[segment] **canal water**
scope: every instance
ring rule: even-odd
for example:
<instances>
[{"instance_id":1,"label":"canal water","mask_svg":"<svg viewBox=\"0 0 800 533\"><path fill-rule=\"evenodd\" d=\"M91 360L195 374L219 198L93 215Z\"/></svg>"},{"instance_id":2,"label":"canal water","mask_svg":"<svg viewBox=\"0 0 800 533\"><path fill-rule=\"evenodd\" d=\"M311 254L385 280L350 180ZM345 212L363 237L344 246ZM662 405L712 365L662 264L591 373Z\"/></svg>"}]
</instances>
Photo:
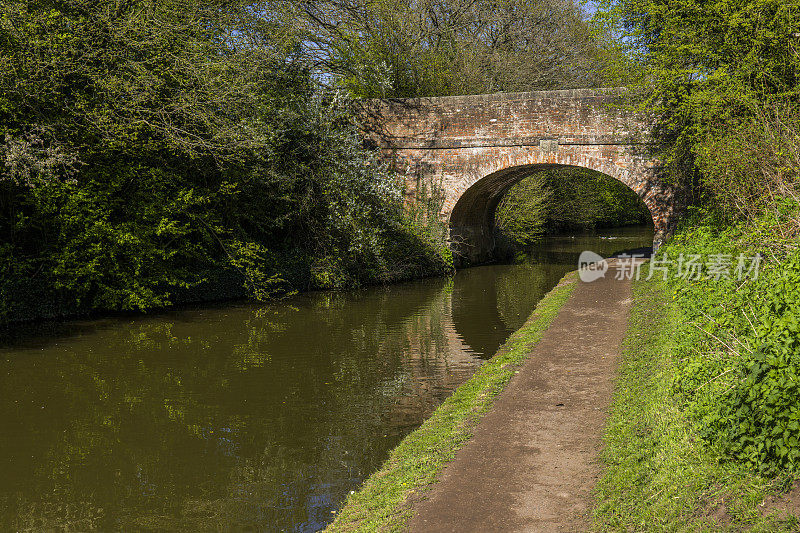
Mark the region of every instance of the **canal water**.
<instances>
[{"instance_id":1,"label":"canal water","mask_svg":"<svg viewBox=\"0 0 800 533\"><path fill-rule=\"evenodd\" d=\"M463 269L450 279L435 279L349 292L306 293L271 305L238 304L186 309L157 315L38 325L14 332L0 347L0 530L47 530L204 531L209 530L318 531L332 520L348 493L379 467L395 444L415 428L523 323L538 301L565 273L576 268L578 253L587 249L606 254L649 245L652 228L630 228L585 235L556 237L519 255L513 263Z\"/></svg>"}]
</instances>

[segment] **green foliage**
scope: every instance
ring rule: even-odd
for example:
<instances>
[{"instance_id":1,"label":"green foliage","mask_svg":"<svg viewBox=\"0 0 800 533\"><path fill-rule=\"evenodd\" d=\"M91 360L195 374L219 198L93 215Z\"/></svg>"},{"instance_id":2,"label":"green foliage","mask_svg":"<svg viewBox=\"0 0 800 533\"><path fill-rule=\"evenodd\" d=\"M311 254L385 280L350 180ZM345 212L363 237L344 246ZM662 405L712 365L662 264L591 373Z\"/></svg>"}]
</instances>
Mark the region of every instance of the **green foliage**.
<instances>
[{"instance_id":1,"label":"green foliage","mask_svg":"<svg viewBox=\"0 0 800 533\"><path fill-rule=\"evenodd\" d=\"M751 108L751 115L740 119L732 129L729 124L719 124L712 129L707 140L697 150L697 165L701 172L700 180L709 199L717 211L728 220L755 219L767 211L775 213L781 209L781 199L796 197L797 186L800 175L800 109L796 103L787 102L777 103L767 106L755 106ZM783 217L782 233L785 238L796 233L800 222Z\"/></svg>"},{"instance_id":2,"label":"green foliage","mask_svg":"<svg viewBox=\"0 0 800 533\"><path fill-rule=\"evenodd\" d=\"M649 223L651 219L649 210L636 194L619 181L588 169L575 167L543 171L524 178L510 189L498 205L495 216L495 223L501 233L519 245L531 244L547 231L554 232L569 230L620 226Z\"/></svg>"},{"instance_id":3,"label":"green foliage","mask_svg":"<svg viewBox=\"0 0 800 533\"><path fill-rule=\"evenodd\" d=\"M328 0L313 0L301 4L291 3L290 11L304 29L305 48L317 65L322 65L336 83L358 97L398 97L452 95L595 86L599 85L598 67L605 62L606 41L593 34L585 19L580 3L569 0L426 0L420 2L379 0L345 3Z\"/></svg>"},{"instance_id":4,"label":"green foliage","mask_svg":"<svg viewBox=\"0 0 800 533\"><path fill-rule=\"evenodd\" d=\"M725 437L730 451L738 458L747 464L772 474L780 469L796 470L800 461L800 444L797 439L800 434L800 376L795 348L790 347L793 341L777 346L765 343L752 355L752 359L743 370L746 372L732 397L728 400L717 424L729 428ZM796 338L796 326L793 333Z\"/></svg>"},{"instance_id":5,"label":"green foliage","mask_svg":"<svg viewBox=\"0 0 800 533\"><path fill-rule=\"evenodd\" d=\"M533 244L545 233L548 212L551 206L550 200L553 194L552 190L548 187L545 173L536 173L520 181L509 190L499 203L495 213L495 225L503 234L519 245Z\"/></svg>"},{"instance_id":6,"label":"green foliage","mask_svg":"<svg viewBox=\"0 0 800 533\"><path fill-rule=\"evenodd\" d=\"M619 36L620 68L633 65L638 108L655 116L653 155L662 159L664 179L684 187L695 214L662 253L674 258L695 254L703 261L716 257L761 254L765 260L759 277L742 282L705 276L695 280L676 280L673 267L669 284L684 322L676 334L675 396L708 444L720 449L721 456L767 474L797 470L800 453L798 442L798 326L800 311L796 297L800 276L797 239L800 226L798 204L798 110L800 59L797 42L800 12L797 3L778 0L607 0L601 4L595 22Z\"/></svg>"},{"instance_id":7,"label":"green foliage","mask_svg":"<svg viewBox=\"0 0 800 533\"><path fill-rule=\"evenodd\" d=\"M400 181L363 148L345 97L318 89L298 56L293 31L251 3L137 1L121 5L75 0L52 5L44 1L0 2L0 243L1 263L11 275L0 280L3 313L11 319L92 310L144 310L209 295L265 297L315 287L342 287L446 271L448 261L428 226L419 225L404 204ZM235 283L221 292L215 287L222 278Z\"/></svg>"},{"instance_id":8,"label":"green foliage","mask_svg":"<svg viewBox=\"0 0 800 533\"><path fill-rule=\"evenodd\" d=\"M737 461L726 460L726 452L700 436L704 427L686 413L686 399L675 386L676 374L687 365L686 358L694 352L692 333L698 330L685 324L680 304L656 273L651 279L634 282L633 292L634 298L612 405L604 438L604 472L596 487L595 528L599 531L770 531L797 531L797 517L781 516L762 506L767 495L785 490L793 479L786 475L771 479ZM725 375L712 382L704 377L691 385L702 395ZM709 394L712 399L727 386ZM648 277L646 264L643 274Z\"/></svg>"},{"instance_id":9,"label":"green foliage","mask_svg":"<svg viewBox=\"0 0 800 533\"><path fill-rule=\"evenodd\" d=\"M653 139L659 141L655 151L665 164L665 179L691 187L694 201L702 199L696 158L714 132L735 131L741 120L752 116L755 108L778 99L797 100L800 59L797 46L798 11L796 3L779 0L607 0L601 3L596 20L607 31L615 32L626 53L620 66L637 65L642 109L658 117Z\"/></svg>"},{"instance_id":10,"label":"green foliage","mask_svg":"<svg viewBox=\"0 0 800 533\"><path fill-rule=\"evenodd\" d=\"M787 260L780 262L780 268L765 277L756 289L761 298L754 311L762 318L754 324L752 332L737 333L738 342L748 347L753 346L736 366L736 383L721 409L718 418L712 414L707 419L732 454L750 466L769 473L800 468L800 347L800 297L796 289L800 281L800 252L795 251Z\"/></svg>"},{"instance_id":11,"label":"green foliage","mask_svg":"<svg viewBox=\"0 0 800 533\"><path fill-rule=\"evenodd\" d=\"M800 252L796 246L781 240L780 248L775 247L775 217L763 217L757 225L745 224L730 226L718 223L720 219L707 215L693 220L660 254L667 254L674 259L695 254L704 262L713 261L715 257L732 260L731 275L739 265L737 258L741 253L748 257L760 253L765 258L757 274L753 270L744 280L706 275L694 280L677 279L675 268L671 270L670 283L675 299L686 325L676 333L680 343L680 360L675 373L675 391L684 403L687 414L698 424L698 432L712 445L719 446L727 457L767 474L797 470L800 465L800 445L798 438L800 391L800 302L796 288L800 282Z\"/></svg>"},{"instance_id":12,"label":"green foliage","mask_svg":"<svg viewBox=\"0 0 800 533\"><path fill-rule=\"evenodd\" d=\"M548 212L548 226L555 230L582 228L587 229L649 223L652 221L649 210L640 198L624 184L610 177L588 169L567 167L548 172L548 183L554 193L550 201L551 207Z\"/></svg>"}]
</instances>

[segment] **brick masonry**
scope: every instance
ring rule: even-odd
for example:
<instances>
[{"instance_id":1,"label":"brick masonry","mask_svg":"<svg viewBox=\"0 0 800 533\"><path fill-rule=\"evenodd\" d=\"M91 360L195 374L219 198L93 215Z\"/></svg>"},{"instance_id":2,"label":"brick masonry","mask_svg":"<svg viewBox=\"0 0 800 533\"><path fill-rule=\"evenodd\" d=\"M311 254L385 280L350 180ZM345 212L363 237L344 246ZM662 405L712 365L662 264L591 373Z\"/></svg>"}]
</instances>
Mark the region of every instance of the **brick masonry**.
<instances>
[{"instance_id":1,"label":"brick masonry","mask_svg":"<svg viewBox=\"0 0 800 533\"><path fill-rule=\"evenodd\" d=\"M648 152L649 119L626 110L627 93L624 89L610 88L428 98L361 101L358 106L367 139L379 147L387 161L405 177L409 198L415 198L417 190L423 183L440 191L443 197L440 216L449 224L451 245L462 263L486 261L494 250L493 216L497 204L509 187L533 171L558 166L586 167L617 179L637 193L650 210L655 228L654 246L658 246L673 229L681 210L677 192L658 180L659 164Z\"/></svg>"}]
</instances>

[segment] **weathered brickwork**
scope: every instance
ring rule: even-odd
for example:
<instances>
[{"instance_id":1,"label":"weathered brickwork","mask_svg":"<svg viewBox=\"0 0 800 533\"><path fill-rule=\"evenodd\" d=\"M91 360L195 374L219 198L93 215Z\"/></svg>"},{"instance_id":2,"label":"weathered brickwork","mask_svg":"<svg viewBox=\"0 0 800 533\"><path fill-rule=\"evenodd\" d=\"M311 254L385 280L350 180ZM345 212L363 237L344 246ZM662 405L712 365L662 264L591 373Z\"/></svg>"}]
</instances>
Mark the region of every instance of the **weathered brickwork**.
<instances>
[{"instance_id":1,"label":"weathered brickwork","mask_svg":"<svg viewBox=\"0 0 800 533\"><path fill-rule=\"evenodd\" d=\"M650 209L656 232L654 245L658 245L674 227L680 210L677 191L663 185L658 178L658 162L647 154L648 119L624 110L626 92L621 89L594 89L413 99L365 101L361 106L367 136L380 147L388 160L405 175L410 196L421 183L440 188L444 198L440 216L449 223L451 243L456 253L470 263L490 258L494 245L493 217L498 201L512 184L536 170L556 166L587 167L617 179L635 191Z\"/></svg>"}]
</instances>

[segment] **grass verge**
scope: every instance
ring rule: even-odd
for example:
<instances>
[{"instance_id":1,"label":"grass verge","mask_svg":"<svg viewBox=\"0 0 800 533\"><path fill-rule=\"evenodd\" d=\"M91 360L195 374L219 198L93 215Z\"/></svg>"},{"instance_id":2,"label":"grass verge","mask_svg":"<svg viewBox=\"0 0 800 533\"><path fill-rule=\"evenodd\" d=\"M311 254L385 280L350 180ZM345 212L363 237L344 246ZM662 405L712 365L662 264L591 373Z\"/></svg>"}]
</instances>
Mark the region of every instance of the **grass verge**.
<instances>
[{"instance_id":1,"label":"grass verge","mask_svg":"<svg viewBox=\"0 0 800 533\"><path fill-rule=\"evenodd\" d=\"M524 325L510 337L494 356L478 369L474 375L454 392L418 429L411 433L394 449L381 469L366 480L361 489L350 496L335 520L326 530L332 532L371 531L391 532L404 530L412 514L411 503L427 491L439 472L454 458L456 452L471 436L475 425L490 408L494 399L504 388L527 357L532 347L538 342L574 289L576 276L574 272L565 276L539 303Z\"/></svg>"},{"instance_id":2,"label":"grass verge","mask_svg":"<svg viewBox=\"0 0 800 533\"><path fill-rule=\"evenodd\" d=\"M722 453L704 442L697 434L698 427L686 415L674 392L673 382L679 362L681 336L674 334L679 328L680 314L676 304L661 281L634 281L635 302L632 309L614 398L605 434L604 473L596 488L595 529L599 531L798 531L797 518L762 505L768 495L786 489L792 483L789 477L768 478L760 476L733 461L725 461Z\"/></svg>"}]
</instances>

